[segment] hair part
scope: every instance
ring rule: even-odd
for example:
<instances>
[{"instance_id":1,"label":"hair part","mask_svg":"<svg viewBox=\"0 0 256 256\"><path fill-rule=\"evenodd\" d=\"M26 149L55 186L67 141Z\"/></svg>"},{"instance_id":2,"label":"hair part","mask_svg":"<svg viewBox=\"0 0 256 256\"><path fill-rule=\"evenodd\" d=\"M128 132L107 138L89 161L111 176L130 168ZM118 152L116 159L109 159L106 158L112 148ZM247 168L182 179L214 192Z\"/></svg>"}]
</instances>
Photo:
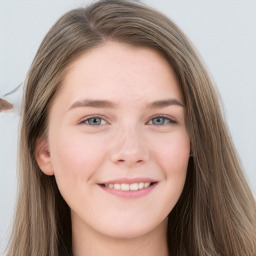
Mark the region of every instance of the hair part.
<instances>
[{"instance_id":1,"label":"hair part","mask_svg":"<svg viewBox=\"0 0 256 256\"><path fill-rule=\"evenodd\" d=\"M178 202L169 215L168 230L168 242L170 254L179 256L186 255L208 256L227 255L237 255L252 256L256 254L256 208L255 201L242 172L239 161L223 118L216 90L201 60L190 42L175 24L163 15L152 9L139 4L121 0L102 0L87 7L73 10L62 16L50 30L41 44L30 69L27 77L21 126L19 153L19 191L15 219L7 256L16 256L31 255L35 256L52 255L72 255L72 242L70 210L59 191L54 176L46 176L39 168L35 159L35 147L37 139L43 136L47 136L48 114L56 96L60 92L62 82L71 64L87 51L108 41L115 41L135 46L150 47L161 53L169 62L176 74L185 101L186 123L191 142L191 147L193 154L189 161L187 176L183 192Z\"/></svg>"}]
</instances>

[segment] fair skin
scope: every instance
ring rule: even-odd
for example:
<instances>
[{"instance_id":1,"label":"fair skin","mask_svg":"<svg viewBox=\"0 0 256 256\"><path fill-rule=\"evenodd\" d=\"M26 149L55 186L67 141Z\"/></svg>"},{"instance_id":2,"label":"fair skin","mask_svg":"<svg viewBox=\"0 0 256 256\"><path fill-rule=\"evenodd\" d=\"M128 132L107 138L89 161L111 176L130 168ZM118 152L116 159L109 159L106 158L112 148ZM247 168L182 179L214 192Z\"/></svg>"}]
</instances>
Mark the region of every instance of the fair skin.
<instances>
[{"instance_id":1,"label":"fair skin","mask_svg":"<svg viewBox=\"0 0 256 256\"><path fill-rule=\"evenodd\" d=\"M64 79L61 90L55 100L49 114L49 126L47 139L39 138L36 149L36 157L41 170L48 175L55 175L59 190L71 209L73 249L75 256L115 256L123 255L168 256L166 236L167 220L168 215L180 197L185 181L190 150L190 143L185 124L184 102L174 72L166 60L154 50L143 47L135 47L115 42L108 42L88 51L71 65Z\"/></svg>"}]
</instances>

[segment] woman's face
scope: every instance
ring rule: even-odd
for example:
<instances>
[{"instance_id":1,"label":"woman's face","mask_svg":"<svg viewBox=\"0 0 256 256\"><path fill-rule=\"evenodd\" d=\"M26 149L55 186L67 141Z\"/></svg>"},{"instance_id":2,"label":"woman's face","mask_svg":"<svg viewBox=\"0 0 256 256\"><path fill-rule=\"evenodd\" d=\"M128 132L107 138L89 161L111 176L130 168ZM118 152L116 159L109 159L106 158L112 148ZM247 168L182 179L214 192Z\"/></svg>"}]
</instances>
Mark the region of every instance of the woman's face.
<instances>
[{"instance_id":1,"label":"woman's face","mask_svg":"<svg viewBox=\"0 0 256 256\"><path fill-rule=\"evenodd\" d=\"M108 236L122 238L134 238L161 229L166 230L166 218L180 197L185 181L190 149L190 141L185 127L184 104L177 80L172 69L164 58L154 50L143 47L134 47L115 42L108 42L103 45L95 48L87 52L71 65L64 80L61 90L55 100L49 114L48 141L40 140L37 146L37 160L42 170L49 175L55 175L59 190L71 209L71 214L73 229L99 233Z\"/></svg>"}]
</instances>

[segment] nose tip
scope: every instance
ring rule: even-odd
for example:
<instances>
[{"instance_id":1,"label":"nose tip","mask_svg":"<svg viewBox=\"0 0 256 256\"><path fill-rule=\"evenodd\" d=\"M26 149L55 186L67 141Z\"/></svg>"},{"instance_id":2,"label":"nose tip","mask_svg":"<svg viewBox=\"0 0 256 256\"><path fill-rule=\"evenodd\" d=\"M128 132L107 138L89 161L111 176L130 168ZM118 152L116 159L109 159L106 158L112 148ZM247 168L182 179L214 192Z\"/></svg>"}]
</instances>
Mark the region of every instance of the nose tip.
<instances>
[{"instance_id":1,"label":"nose tip","mask_svg":"<svg viewBox=\"0 0 256 256\"><path fill-rule=\"evenodd\" d=\"M110 155L111 162L118 165L125 165L128 167L132 167L132 166L145 163L149 158L149 151L147 147L146 142L143 138L142 136L128 134L124 135L124 134L119 138L119 140L117 136L116 142L113 143L113 146Z\"/></svg>"}]
</instances>

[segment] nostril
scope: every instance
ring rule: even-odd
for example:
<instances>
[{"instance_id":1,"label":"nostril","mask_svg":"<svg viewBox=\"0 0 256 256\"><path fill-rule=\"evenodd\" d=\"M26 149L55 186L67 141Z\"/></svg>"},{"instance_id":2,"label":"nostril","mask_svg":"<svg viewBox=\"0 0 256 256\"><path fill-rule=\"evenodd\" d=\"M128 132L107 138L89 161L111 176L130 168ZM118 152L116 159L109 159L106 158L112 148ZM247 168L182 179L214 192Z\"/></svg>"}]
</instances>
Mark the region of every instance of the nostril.
<instances>
[{"instance_id":1,"label":"nostril","mask_svg":"<svg viewBox=\"0 0 256 256\"><path fill-rule=\"evenodd\" d=\"M119 165L123 164L129 166L131 166L145 163L149 158L149 153L148 148L147 148L143 145L144 141L140 143L136 142L134 144L132 140L130 143L120 143L112 148L109 153L109 160L113 163Z\"/></svg>"},{"instance_id":2,"label":"nostril","mask_svg":"<svg viewBox=\"0 0 256 256\"><path fill-rule=\"evenodd\" d=\"M124 163L125 161L126 160L121 159L116 162L118 163Z\"/></svg>"}]
</instances>

